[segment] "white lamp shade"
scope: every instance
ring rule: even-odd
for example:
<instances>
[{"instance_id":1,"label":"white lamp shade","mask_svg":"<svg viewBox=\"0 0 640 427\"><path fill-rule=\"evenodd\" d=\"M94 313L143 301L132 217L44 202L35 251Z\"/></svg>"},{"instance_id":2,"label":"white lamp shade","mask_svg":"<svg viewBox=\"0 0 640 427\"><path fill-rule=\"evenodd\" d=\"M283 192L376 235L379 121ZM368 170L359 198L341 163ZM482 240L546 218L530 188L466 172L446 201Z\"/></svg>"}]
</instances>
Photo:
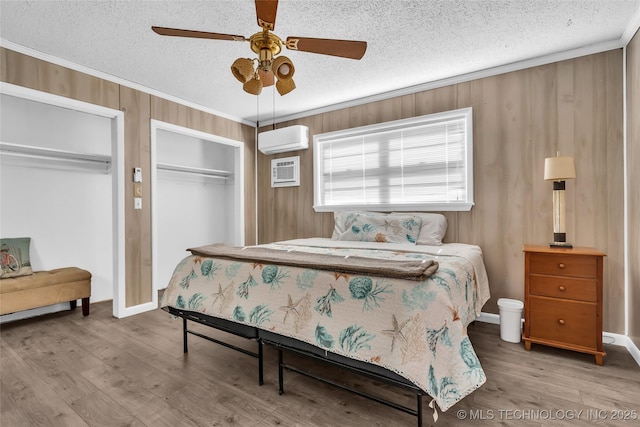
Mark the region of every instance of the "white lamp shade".
<instances>
[{"instance_id":1,"label":"white lamp shade","mask_svg":"<svg viewBox=\"0 0 640 427\"><path fill-rule=\"evenodd\" d=\"M575 166L573 157L553 157L545 159L544 176L544 180L557 180L557 181L576 178Z\"/></svg>"}]
</instances>

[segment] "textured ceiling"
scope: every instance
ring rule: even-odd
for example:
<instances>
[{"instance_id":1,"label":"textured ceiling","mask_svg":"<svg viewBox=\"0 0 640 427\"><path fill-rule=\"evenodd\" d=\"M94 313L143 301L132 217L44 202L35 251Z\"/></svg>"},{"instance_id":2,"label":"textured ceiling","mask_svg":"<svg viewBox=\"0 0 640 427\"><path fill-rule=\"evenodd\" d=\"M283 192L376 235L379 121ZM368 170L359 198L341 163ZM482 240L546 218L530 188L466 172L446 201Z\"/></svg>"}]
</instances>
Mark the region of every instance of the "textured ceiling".
<instances>
[{"instance_id":1,"label":"textured ceiling","mask_svg":"<svg viewBox=\"0 0 640 427\"><path fill-rule=\"evenodd\" d=\"M367 52L361 61L307 53L282 50L294 63L297 89L282 97L269 87L258 98L245 93L230 72L230 66L235 58L252 56L248 43L158 36L150 30L152 25L249 36L257 31L254 2L250 0L176 1L2 1L0 5L0 37L4 44L20 46L134 83L239 119L255 122L257 114L261 122L335 104L565 51L609 43L613 46L637 26L640 0L582 0L578 1L544 0L477 1L467 0L423 1L384 0L283 0L279 2L275 31L283 40L290 35L310 37L363 40L368 42Z\"/></svg>"}]
</instances>

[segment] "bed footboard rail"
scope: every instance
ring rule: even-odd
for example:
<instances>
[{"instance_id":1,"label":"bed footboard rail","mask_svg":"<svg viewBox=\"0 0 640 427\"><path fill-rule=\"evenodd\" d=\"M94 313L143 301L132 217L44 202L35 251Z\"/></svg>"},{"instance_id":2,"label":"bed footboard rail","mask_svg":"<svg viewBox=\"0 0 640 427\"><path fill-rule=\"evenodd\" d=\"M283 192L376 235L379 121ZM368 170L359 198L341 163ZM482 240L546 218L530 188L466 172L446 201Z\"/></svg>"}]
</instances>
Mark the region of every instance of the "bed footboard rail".
<instances>
[{"instance_id":1,"label":"bed footboard rail","mask_svg":"<svg viewBox=\"0 0 640 427\"><path fill-rule=\"evenodd\" d=\"M263 349L262 340L259 339L257 328L255 328L216 318L195 312L180 310L173 307L168 307L169 313L182 318L183 322L183 349L184 353L188 353L188 335L191 334L258 359L258 381L259 385L263 385L264 381L263 368ZM250 340L255 340L258 346L257 353L220 340L188 328L188 321L194 322L226 332Z\"/></svg>"}]
</instances>

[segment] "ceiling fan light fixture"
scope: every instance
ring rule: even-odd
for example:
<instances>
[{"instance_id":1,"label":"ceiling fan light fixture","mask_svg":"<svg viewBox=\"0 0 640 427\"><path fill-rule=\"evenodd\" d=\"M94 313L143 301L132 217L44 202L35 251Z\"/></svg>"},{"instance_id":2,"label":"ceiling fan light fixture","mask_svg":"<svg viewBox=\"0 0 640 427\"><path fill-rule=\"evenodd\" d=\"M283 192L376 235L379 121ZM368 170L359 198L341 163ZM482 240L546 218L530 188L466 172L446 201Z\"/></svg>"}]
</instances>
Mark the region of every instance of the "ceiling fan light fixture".
<instances>
[{"instance_id":1,"label":"ceiling fan light fixture","mask_svg":"<svg viewBox=\"0 0 640 427\"><path fill-rule=\"evenodd\" d=\"M263 88L266 87L274 85L275 81L273 80L275 80L273 72L269 71L265 71L258 67L257 71L260 77L261 83L262 81Z\"/></svg>"},{"instance_id":2,"label":"ceiling fan light fixture","mask_svg":"<svg viewBox=\"0 0 640 427\"><path fill-rule=\"evenodd\" d=\"M242 83L246 83L248 81L253 77L254 73L253 64L253 60L248 58L239 58L234 61L231 67L232 73L236 79Z\"/></svg>"},{"instance_id":3,"label":"ceiling fan light fixture","mask_svg":"<svg viewBox=\"0 0 640 427\"><path fill-rule=\"evenodd\" d=\"M273 62L272 68L275 75L279 80L290 80L295 72L295 68L292 62L288 57L284 56L278 56Z\"/></svg>"},{"instance_id":4,"label":"ceiling fan light fixture","mask_svg":"<svg viewBox=\"0 0 640 427\"><path fill-rule=\"evenodd\" d=\"M367 43L362 41L316 38L289 36L285 42L273 32L275 26L278 0L255 0L256 18L261 30L248 37L238 35L153 26L151 30L160 35L176 37L249 42L251 51L256 54L257 58L237 58L231 66L231 71L234 77L243 84L244 91L254 95L259 95L264 87L275 85L280 95L285 95L296 88L292 78L295 72L295 68L291 60L285 56L278 56L282 51L284 45L286 49L360 60L363 56L367 47Z\"/></svg>"},{"instance_id":5,"label":"ceiling fan light fixture","mask_svg":"<svg viewBox=\"0 0 640 427\"><path fill-rule=\"evenodd\" d=\"M292 78L288 78L290 79L281 80L277 80L276 85L275 83L276 88L280 95L285 95L287 94L296 88L296 86Z\"/></svg>"},{"instance_id":6,"label":"ceiling fan light fixture","mask_svg":"<svg viewBox=\"0 0 640 427\"><path fill-rule=\"evenodd\" d=\"M260 68L261 68L266 71L270 70L272 65L273 59L273 53L270 49L266 48L262 48L259 52L259 56L258 60Z\"/></svg>"},{"instance_id":7,"label":"ceiling fan light fixture","mask_svg":"<svg viewBox=\"0 0 640 427\"><path fill-rule=\"evenodd\" d=\"M243 86L243 90L248 93L254 95L258 95L261 93L263 85L257 73L256 73L253 78L247 81Z\"/></svg>"}]
</instances>

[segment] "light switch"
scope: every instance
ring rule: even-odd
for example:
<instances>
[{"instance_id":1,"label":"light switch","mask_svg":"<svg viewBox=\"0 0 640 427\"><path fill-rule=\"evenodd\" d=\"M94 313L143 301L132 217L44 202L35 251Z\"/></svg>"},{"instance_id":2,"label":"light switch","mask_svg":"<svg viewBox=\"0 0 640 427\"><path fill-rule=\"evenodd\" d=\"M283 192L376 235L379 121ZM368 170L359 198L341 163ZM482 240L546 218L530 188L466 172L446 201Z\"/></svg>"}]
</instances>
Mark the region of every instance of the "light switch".
<instances>
[{"instance_id":1,"label":"light switch","mask_svg":"<svg viewBox=\"0 0 640 427\"><path fill-rule=\"evenodd\" d=\"M134 209L138 210L142 209L142 198L140 197L135 197L134 200Z\"/></svg>"},{"instance_id":2,"label":"light switch","mask_svg":"<svg viewBox=\"0 0 640 427\"><path fill-rule=\"evenodd\" d=\"M134 184L134 197L142 197L142 184Z\"/></svg>"},{"instance_id":3,"label":"light switch","mask_svg":"<svg viewBox=\"0 0 640 427\"><path fill-rule=\"evenodd\" d=\"M134 169L133 178L133 182L138 183L142 182L142 175L141 168L139 167L135 167Z\"/></svg>"}]
</instances>

